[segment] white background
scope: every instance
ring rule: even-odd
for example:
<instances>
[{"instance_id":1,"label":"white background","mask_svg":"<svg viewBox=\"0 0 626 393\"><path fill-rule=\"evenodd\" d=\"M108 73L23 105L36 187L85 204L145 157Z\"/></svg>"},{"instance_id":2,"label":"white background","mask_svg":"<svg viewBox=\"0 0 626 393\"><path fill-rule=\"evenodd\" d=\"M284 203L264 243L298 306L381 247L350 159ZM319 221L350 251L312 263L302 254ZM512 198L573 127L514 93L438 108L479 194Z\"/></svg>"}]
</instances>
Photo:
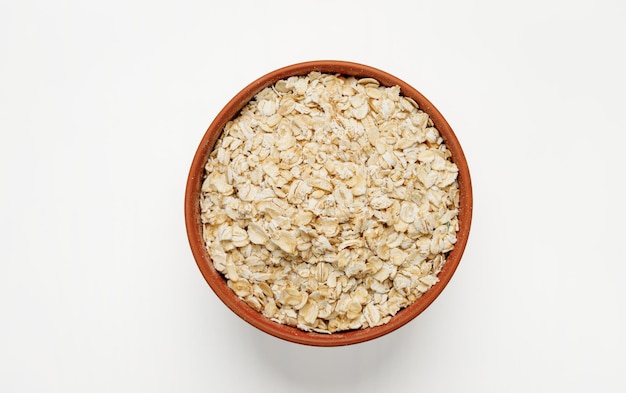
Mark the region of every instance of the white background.
<instances>
[{"instance_id":1,"label":"white background","mask_svg":"<svg viewBox=\"0 0 626 393\"><path fill-rule=\"evenodd\" d=\"M626 273L623 145L626 131L626 14L624 1L329 1L0 1L0 392L312 392L377 391L482 392L626 392ZM462 264L443 294L417 319L392 334L367 343L341 348L314 348L284 342L256 330L231 313L211 291L194 263L184 230L183 201L187 171L204 131L224 104L251 81L281 66L316 59L349 60L380 68L403 79L426 95L449 120L467 154L474 187L474 221Z\"/></svg>"}]
</instances>

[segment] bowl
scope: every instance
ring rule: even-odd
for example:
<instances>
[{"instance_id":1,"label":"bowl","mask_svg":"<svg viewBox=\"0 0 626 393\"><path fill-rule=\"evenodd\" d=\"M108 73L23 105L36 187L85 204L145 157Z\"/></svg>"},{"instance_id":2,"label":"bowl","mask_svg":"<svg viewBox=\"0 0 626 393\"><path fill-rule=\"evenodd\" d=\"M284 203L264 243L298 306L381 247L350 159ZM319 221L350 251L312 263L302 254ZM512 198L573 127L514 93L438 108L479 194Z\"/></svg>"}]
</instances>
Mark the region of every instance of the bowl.
<instances>
[{"instance_id":1,"label":"bowl","mask_svg":"<svg viewBox=\"0 0 626 393\"><path fill-rule=\"evenodd\" d=\"M185 196L185 216L188 239L196 263L205 280L223 303L244 321L270 335L291 342L306 345L328 347L349 345L365 342L388 334L410 322L426 309L442 292L451 279L460 261L468 239L472 215L472 190L469 169L461 146L448 122L429 100L414 88L400 79L388 73L370 66L344 61L323 60L305 62L286 66L268 73L249 84L227 103L212 122L202 138L193 159L187 180ZM243 107L261 90L291 76L304 76L313 71L363 78L374 78L383 86L399 86L402 95L414 100L422 111L429 115L451 153L451 158L458 168L459 205L457 238L453 249L448 253L445 264L437 276L439 280L419 298L410 305L396 313L387 323L379 326L336 332L331 334L308 331L275 322L264 316L240 299L227 285L226 279L214 266L203 239L203 227L200 217L200 198L204 175L204 167L213 148L227 123L239 114Z\"/></svg>"}]
</instances>

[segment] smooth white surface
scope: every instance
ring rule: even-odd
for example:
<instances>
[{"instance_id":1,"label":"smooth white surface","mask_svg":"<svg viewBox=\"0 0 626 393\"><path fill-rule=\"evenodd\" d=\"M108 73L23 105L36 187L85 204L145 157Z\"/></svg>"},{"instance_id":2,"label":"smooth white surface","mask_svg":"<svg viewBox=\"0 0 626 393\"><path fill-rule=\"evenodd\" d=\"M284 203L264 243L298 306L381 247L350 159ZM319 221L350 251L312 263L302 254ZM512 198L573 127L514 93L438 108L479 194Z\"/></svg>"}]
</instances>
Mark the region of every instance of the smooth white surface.
<instances>
[{"instance_id":1,"label":"smooth white surface","mask_svg":"<svg viewBox=\"0 0 626 393\"><path fill-rule=\"evenodd\" d=\"M433 392L626 392L626 284L624 161L626 89L625 4L619 1L353 1L85 1L1 1L0 8L0 392L252 392L426 391ZM202 135L221 107L246 84L277 67L314 59L339 59L369 64L402 78L426 95L448 119L465 150L473 179L475 207L471 237L459 269L444 293L419 318L386 338L346 348L311 348L284 342L256 331L227 310L202 279L188 247L183 218L183 197L188 168Z\"/></svg>"}]
</instances>

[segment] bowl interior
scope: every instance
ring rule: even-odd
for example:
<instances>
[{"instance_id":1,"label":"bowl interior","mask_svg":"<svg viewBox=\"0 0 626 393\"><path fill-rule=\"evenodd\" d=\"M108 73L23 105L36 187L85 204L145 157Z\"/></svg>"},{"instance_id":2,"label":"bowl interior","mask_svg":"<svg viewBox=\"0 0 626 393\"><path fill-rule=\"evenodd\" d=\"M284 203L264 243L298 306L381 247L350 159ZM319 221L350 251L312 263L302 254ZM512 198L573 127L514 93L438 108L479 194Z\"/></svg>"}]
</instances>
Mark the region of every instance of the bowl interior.
<instances>
[{"instance_id":1,"label":"bowl interior","mask_svg":"<svg viewBox=\"0 0 626 393\"><path fill-rule=\"evenodd\" d=\"M468 239L472 215L472 191L469 171L464 154L456 136L447 122L431 102L415 89L403 81L385 72L372 67L355 63L329 60L300 63L278 69L263 76L250 84L237 94L218 114L204 135L194 156L188 178L185 197L185 210L186 228L191 249L197 264L206 281L224 304L240 317L257 328L273 336L296 343L318 346L337 346L361 343L388 334L409 322L422 312L438 297L452 277L459 263ZM272 321L253 309L237 297L227 285L225 279L214 267L204 243L200 218L200 200L201 188L204 176L204 166L226 123L235 117L239 112L258 92L282 79L292 76L308 75L311 71L377 79L384 86L398 85L403 96L412 98L419 105L420 109L429 115L452 155L452 159L458 168L458 180L460 196L457 241L453 249L447 256L446 262L438 275L439 281L415 302L400 311L386 324L375 327L329 334L306 332L294 327L279 324Z\"/></svg>"}]
</instances>

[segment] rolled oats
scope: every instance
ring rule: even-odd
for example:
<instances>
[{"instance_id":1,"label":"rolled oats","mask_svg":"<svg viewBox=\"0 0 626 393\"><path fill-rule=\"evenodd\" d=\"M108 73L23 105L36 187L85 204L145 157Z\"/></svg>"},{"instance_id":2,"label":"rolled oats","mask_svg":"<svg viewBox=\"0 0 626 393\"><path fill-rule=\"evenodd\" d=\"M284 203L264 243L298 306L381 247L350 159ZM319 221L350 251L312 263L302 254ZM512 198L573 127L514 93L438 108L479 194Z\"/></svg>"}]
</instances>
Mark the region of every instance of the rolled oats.
<instances>
[{"instance_id":1,"label":"rolled oats","mask_svg":"<svg viewBox=\"0 0 626 393\"><path fill-rule=\"evenodd\" d=\"M275 322L321 333L328 333L377 326L387 323L396 313L416 300L438 282L437 277L456 241L459 199L457 169L443 140L428 115L419 109L415 101L401 95L399 86L385 87L373 78L359 78L313 72L307 75L286 78L259 92L224 129L206 164L200 204L204 239L216 269L223 274L233 292L254 309Z\"/></svg>"}]
</instances>

